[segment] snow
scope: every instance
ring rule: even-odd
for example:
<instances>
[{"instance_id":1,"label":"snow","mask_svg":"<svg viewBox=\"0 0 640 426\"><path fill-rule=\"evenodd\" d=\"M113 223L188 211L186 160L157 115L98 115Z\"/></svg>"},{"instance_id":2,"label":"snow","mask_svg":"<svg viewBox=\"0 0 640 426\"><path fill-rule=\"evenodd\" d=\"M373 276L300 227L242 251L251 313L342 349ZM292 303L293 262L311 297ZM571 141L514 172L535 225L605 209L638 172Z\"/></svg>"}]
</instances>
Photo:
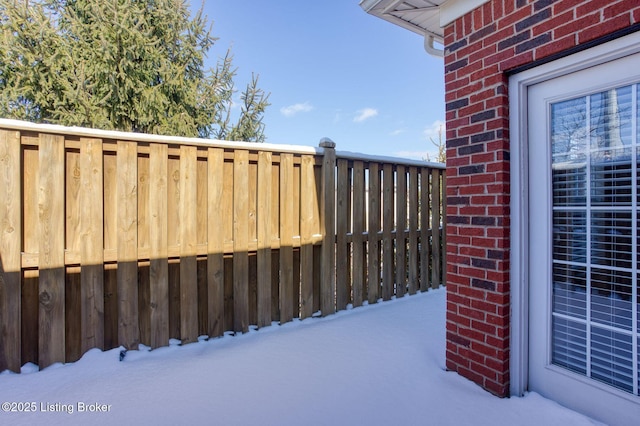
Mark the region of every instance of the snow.
<instances>
[{"instance_id":1,"label":"snow","mask_svg":"<svg viewBox=\"0 0 640 426\"><path fill-rule=\"evenodd\" d=\"M265 328L236 336L226 336L182 346L173 341L171 346L150 351L142 345L139 351L129 351L121 362L119 349L105 351L91 350L75 363L54 365L41 371L31 365L24 366L22 374L0 373L0 403L32 403L35 412L0 412L0 424L23 425L126 424L315 425L529 425L593 425L594 421L533 393L521 398L499 399L455 373L445 371L445 289L440 289L387 302L352 309L324 318L313 318Z\"/></svg>"}]
</instances>

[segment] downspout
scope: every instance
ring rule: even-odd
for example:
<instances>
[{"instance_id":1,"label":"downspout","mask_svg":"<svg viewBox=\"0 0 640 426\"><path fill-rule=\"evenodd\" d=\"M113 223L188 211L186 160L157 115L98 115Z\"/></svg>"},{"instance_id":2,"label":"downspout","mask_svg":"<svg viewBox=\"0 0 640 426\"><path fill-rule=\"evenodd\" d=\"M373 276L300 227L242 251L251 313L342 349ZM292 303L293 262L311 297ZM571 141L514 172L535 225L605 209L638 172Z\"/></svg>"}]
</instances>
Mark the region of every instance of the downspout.
<instances>
[{"instance_id":1,"label":"downspout","mask_svg":"<svg viewBox=\"0 0 640 426\"><path fill-rule=\"evenodd\" d=\"M436 38L431 32L425 30L424 41L424 48L427 53L433 56L443 58L445 52L441 49L436 48L434 44L435 44Z\"/></svg>"}]
</instances>

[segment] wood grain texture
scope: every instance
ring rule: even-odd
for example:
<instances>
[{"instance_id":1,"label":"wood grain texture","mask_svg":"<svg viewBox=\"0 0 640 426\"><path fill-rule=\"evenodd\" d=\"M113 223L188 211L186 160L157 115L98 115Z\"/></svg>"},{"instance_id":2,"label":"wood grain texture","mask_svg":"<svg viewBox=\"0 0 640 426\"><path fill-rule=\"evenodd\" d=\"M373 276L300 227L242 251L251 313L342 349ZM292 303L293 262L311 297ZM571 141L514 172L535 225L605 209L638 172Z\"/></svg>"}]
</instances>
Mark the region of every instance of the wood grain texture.
<instances>
[{"instance_id":1,"label":"wood grain texture","mask_svg":"<svg viewBox=\"0 0 640 426\"><path fill-rule=\"evenodd\" d=\"M407 222L407 181L406 170L404 166L398 165L396 169L396 240L395 247L396 255L395 293L396 297L403 297L406 290L406 266L407 262L406 257L406 238L405 234Z\"/></svg>"},{"instance_id":2,"label":"wood grain texture","mask_svg":"<svg viewBox=\"0 0 640 426\"><path fill-rule=\"evenodd\" d=\"M379 233L381 230L381 185L379 163L370 163L369 168L368 207L368 219L367 268L367 275L368 279L367 286L368 304L376 303L380 296L380 282L381 278L380 259L380 246Z\"/></svg>"},{"instance_id":3,"label":"wood grain texture","mask_svg":"<svg viewBox=\"0 0 640 426\"><path fill-rule=\"evenodd\" d=\"M8 369L14 372L20 372L21 362L21 289L22 284L21 271L22 204L21 183L22 174L20 156L21 152L20 139L20 133L16 131L0 130L0 201L0 262L0 372Z\"/></svg>"},{"instance_id":4,"label":"wood grain texture","mask_svg":"<svg viewBox=\"0 0 640 426\"><path fill-rule=\"evenodd\" d=\"M321 264L320 301L320 309L323 316L329 315L335 313L336 309L335 304L336 282L335 267L335 238L336 234L335 215L335 177L336 157L334 148L324 148L324 154L322 168L322 188L321 225L323 238Z\"/></svg>"},{"instance_id":5,"label":"wood grain texture","mask_svg":"<svg viewBox=\"0 0 640 426\"><path fill-rule=\"evenodd\" d=\"M129 142L119 141L117 145L117 225L118 233L117 237L118 265L117 271L118 317L118 340L121 345L128 349L137 349L140 340L138 310L138 273L137 206L137 145Z\"/></svg>"},{"instance_id":6,"label":"wood grain texture","mask_svg":"<svg viewBox=\"0 0 640 426\"><path fill-rule=\"evenodd\" d=\"M430 195L430 171L427 169L422 169L420 173L420 290L424 292L430 287L430 279L429 268L431 251L430 246Z\"/></svg>"},{"instance_id":7,"label":"wood grain texture","mask_svg":"<svg viewBox=\"0 0 640 426\"><path fill-rule=\"evenodd\" d=\"M280 312L280 324L291 321L293 317L293 306L292 306L294 283L293 253L294 215L293 203L294 191L294 185L293 154L281 154L280 159L280 271L279 302Z\"/></svg>"},{"instance_id":8,"label":"wood grain texture","mask_svg":"<svg viewBox=\"0 0 640 426\"><path fill-rule=\"evenodd\" d=\"M224 245L223 208L224 150L217 148L209 148L208 153L208 212L207 235L208 253L207 260L208 302L208 322L209 336L215 337L223 335L224 329Z\"/></svg>"},{"instance_id":9,"label":"wood grain texture","mask_svg":"<svg viewBox=\"0 0 640 426\"><path fill-rule=\"evenodd\" d=\"M258 327L264 327L270 325L272 320L271 305L271 288L272 284L271 280L272 270L271 252L272 236L271 228L272 198L271 190L272 186L272 152L261 151L258 155L257 188L257 268L258 272L257 281L257 323Z\"/></svg>"},{"instance_id":10,"label":"wood grain texture","mask_svg":"<svg viewBox=\"0 0 640 426\"><path fill-rule=\"evenodd\" d=\"M307 155L302 157L301 169L300 214L300 226L301 248L300 247L301 290L300 305L301 303L300 318L312 317L314 308L313 275L313 252L312 235L317 231L316 227L317 219L319 213L318 208L319 205L314 170L315 157Z\"/></svg>"},{"instance_id":11,"label":"wood grain texture","mask_svg":"<svg viewBox=\"0 0 640 426\"><path fill-rule=\"evenodd\" d=\"M337 159L337 182L336 226L336 310L345 310L349 300L349 290L350 272L348 266L348 258L350 255L350 249L347 237L351 220L349 213L350 187L350 182L348 162L346 159Z\"/></svg>"},{"instance_id":12,"label":"wood grain texture","mask_svg":"<svg viewBox=\"0 0 640 426\"><path fill-rule=\"evenodd\" d=\"M383 201L382 205L383 215L383 237L382 248L383 252L382 271L382 276L383 280L382 287L382 296L383 300L390 300L393 294L394 280L394 243L392 233L394 226L394 179L393 166L390 164L383 164Z\"/></svg>"},{"instance_id":13,"label":"wood grain texture","mask_svg":"<svg viewBox=\"0 0 640 426\"><path fill-rule=\"evenodd\" d=\"M365 253L363 234L365 227L366 212L365 205L365 183L363 161L354 161L353 170L353 245L352 280L353 306L357 307L362 305L364 297L364 290L366 270Z\"/></svg>"},{"instance_id":14,"label":"wood grain texture","mask_svg":"<svg viewBox=\"0 0 640 426\"><path fill-rule=\"evenodd\" d=\"M167 210L168 184L168 153L167 146L163 144L150 144L149 215L149 228L150 262L149 270L150 282L150 344L153 349L169 343L169 300L168 277L168 233Z\"/></svg>"},{"instance_id":15,"label":"wood grain texture","mask_svg":"<svg viewBox=\"0 0 640 426\"><path fill-rule=\"evenodd\" d=\"M336 310L402 294L405 284L411 293L446 281L446 262L429 254L441 255L446 235L445 223L440 230L441 210L446 209L444 172L410 164L377 162L371 159L338 158L328 143L323 155L270 151L181 143L119 141L98 136L64 136L0 130L0 279L0 368L17 371L25 361L46 366L59 361L74 361L90 348L136 347L139 342L160 348L172 337L194 342L199 335L220 336L226 331L247 332L250 323L263 327L275 321L286 322L295 317L332 314Z\"/></svg>"},{"instance_id":16,"label":"wood grain texture","mask_svg":"<svg viewBox=\"0 0 640 426\"><path fill-rule=\"evenodd\" d=\"M248 245L249 231L248 227L249 207L249 197L248 193L249 177L248 150L236 150L233 166L233 237L234 247L233 272L234 332L248 332L249 322L249 303L248 284L249 278Z\"/></svg>"},{"instance_id":17,"label":"wood grain texture","mask_svg":"<svg viewBox=\"0 0 640 426\"><path fill-rule=\"evenodd\" d=\"M196 258L197 252L197 216L196 212L197 200L197 166L196 147L183 145L180 149L180 190L179 209L181 221L180 236L180 305L181 327L181 340L183 344L197 341L198 336L197 285L197 262Z\"/></svg>"},{"instance_id":18,"label":"wood grain texture","mask_svg":"<svg viewBox=\"0 0 640 426\"><path fill-rule=\"evenodd\" d=\"M101 139L83 139L81 140L80 161L80 203L82 210L80 225L81 279L81 349L82 353L92 348L104 349L104 284L103 255L104 251L103 206L103 144Z\"/></svg>"},{"instance_id":19,"label":"wood grain texture","mask_svg":"<svg viewBox=\"0 0 640 426\"><path fill-rule=\"evenodd\" d=\"M39 367L44 368L54 363L65 361L65 274L64 266L65 220L65 183L64 136L40 134L38 181L39 231L39 353Z\"/></svg>"},{"instance_id":20,"label":"wood grain texture","mask_svg":"<svg viewBox=\"0 0 640 426\"><path fill-rule=\"evenodd\" d=\"M418 248L418 214L419 210L418 187L418 169L415 167L409 167L409 201L408 205L409 219L409 231L408 254L409 263L408 268L408 292L412 295L416 293L419 285L418 278L419 253Z\"/></svg>"}]
</instances>

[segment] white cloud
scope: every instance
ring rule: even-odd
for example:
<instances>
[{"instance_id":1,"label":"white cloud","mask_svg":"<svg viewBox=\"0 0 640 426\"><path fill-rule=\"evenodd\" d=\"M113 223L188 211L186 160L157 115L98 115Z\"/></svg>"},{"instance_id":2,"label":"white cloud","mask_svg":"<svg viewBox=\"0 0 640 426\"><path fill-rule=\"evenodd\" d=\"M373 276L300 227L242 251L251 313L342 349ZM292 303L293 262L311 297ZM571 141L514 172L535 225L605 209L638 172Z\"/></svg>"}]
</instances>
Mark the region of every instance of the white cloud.
<instances>
[{"instance_id":1,"label":"white cloud","mask_svg":"<svg viewBox=\"0 0 640 426\"><path fill-rule=\"evenodd\" d=\"M431 139L437 143L439 140L439 131L442 130L442 136L443 142L446 138L446 126L444 121L440 120L436 120L431 124L424 129L423 133L427 141L431 144Z\"/></svg>"},{"instance_id":2,"label":"white cloud","mask_svg":"<svg viewBox=\"0 0 640 426\"><path fill-rule=\"evenodd\" d=\"M389 133L390 136L396 136L401 134L405 132L407 130L403 128L399 129L397 129Z\"/></svg>"},{"instance_id":3,"label":"white cloud","mask_svg":"<svg viewBox=\"0 0 640 426\"><path fill-rule=\"evenodd\" d=\"M362 122L370 118L374 117L378 115L378 110L373 108L367 108L357 111L356 117L352 120L355 122Z\"/></svg>"},{"instance_id":4,"label":"white cloud","mask_svg":"<svg viewBox=\"0 0 640 426\"><path fill-rule=\"evenodd\" d=\"M289 117L293 116L301 112L307 112L312 111L313 107L308 101L303 103L299 103L280 108L280 111L284 116Z\"/></svg>"}]
</instances>

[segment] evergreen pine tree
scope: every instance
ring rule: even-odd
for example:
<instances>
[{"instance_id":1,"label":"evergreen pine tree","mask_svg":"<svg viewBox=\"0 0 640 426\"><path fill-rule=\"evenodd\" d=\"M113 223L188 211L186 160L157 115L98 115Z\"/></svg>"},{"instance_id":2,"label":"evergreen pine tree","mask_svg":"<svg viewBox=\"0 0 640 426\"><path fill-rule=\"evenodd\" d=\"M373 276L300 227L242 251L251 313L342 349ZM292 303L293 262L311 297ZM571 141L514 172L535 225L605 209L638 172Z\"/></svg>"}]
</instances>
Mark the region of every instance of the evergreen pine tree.
<instances>
[{"instance_id":1,"label":"evergreen pine tree","mask_svg":"<svg viewBox=\"0 0 640 426\"><path fill-rule=\"evenodd\" d=\"M258 87L258 80L255 76L241 95L243 106L236 123L231 123L230 117L235 73L230 52L211 70L204 70L204 57L216 41L201 10L191 19L188 3L181 0L0 0L0 116L38 122L169 135L211 137L251 141L265 141L263 115L268 103L268 95Z\"/></svg>"}]
</instances>

